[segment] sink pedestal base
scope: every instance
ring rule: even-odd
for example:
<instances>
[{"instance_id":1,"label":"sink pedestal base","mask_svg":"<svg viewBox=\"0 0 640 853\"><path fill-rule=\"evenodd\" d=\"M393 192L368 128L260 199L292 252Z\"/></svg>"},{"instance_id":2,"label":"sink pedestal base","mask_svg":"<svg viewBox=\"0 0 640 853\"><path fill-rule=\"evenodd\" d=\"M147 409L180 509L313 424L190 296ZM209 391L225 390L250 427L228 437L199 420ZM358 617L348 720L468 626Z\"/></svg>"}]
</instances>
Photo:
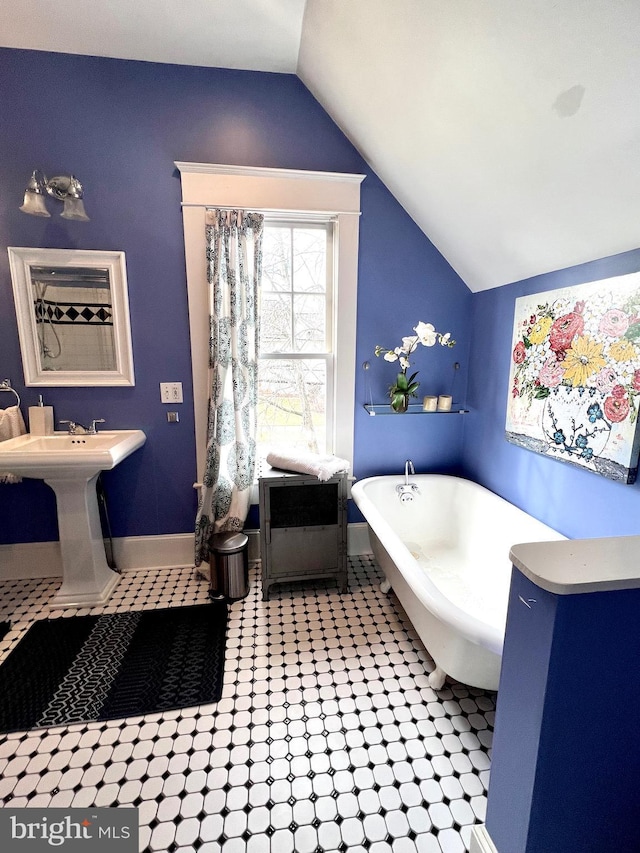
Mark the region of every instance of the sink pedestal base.
<instances>
[{"instance_id":1,"label":"sink pedestal base","mask_svg":"<svg viewBox=\"0 0 640 853\"><path fill-rule=\"evenodd\" d=\"M63 569L63 584L51 603L52 608L79 607L88 607L105 604L120 580L120 575L107 565L97 499L96 484L98 474L84 473L76 470L65 475L65 471L44 479L54 491L56 496L60 543Z\"/></svg>"}]
</instances>

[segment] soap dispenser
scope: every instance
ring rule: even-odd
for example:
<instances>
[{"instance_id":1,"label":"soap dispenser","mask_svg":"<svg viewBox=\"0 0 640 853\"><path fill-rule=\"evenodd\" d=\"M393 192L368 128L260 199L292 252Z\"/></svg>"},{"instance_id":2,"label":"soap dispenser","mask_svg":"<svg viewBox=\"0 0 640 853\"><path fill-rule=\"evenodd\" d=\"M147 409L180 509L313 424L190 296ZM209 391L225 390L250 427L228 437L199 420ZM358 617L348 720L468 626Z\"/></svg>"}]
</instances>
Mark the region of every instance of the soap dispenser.
<instances>
[{"instance_id":1,"label":"soap dispenser","mask_svg":"<svg viewBox=\"0 0 640 853\"><path fill-rule=\"evenodd\" d=\"M42 395L39 395L39 401L38 405L29 407L29 431L31 435L36 435L41 436L52 435L54 431L54 424L53 407L44 405Z\"/></svg>"}]
</instances>

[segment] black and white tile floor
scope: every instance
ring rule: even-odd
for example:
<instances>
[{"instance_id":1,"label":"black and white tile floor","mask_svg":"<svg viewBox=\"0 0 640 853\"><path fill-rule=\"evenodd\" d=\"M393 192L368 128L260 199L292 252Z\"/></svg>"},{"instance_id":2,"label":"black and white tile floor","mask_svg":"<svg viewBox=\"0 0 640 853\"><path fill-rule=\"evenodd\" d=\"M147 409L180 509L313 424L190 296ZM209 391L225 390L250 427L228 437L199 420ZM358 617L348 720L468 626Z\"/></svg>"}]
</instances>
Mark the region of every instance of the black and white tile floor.
<instances>
[{"instance_id":1,"label":"black and white tile floor","mask_svg":"<svg viewBox=\"0 0 640 853\"><path fill-rule=\"evenodd\" d=\"M4 807L137 806L141 817L140 850L216 853L458 853L468 850L472 824L484 821L495 695L450 682L437 694L427 684L432 662L392 593L384 596L379 590L380 570L368 557L350 560L350 591L341 595L333 587L315 583L274 588L269 602L263 602L256 568L248 597L231 605L223 697L217 704L116 721L0 735L0 802ZM108 607L64 612L66 615L186 605L208 601L207 584L191 569L161 571L153 575L125 573ZM0 620L9 619L14 626L0 645L2 660L34 619L64 614L46 609L58 581L42 580L0 582Z\"/></svg>"}]
</instances>

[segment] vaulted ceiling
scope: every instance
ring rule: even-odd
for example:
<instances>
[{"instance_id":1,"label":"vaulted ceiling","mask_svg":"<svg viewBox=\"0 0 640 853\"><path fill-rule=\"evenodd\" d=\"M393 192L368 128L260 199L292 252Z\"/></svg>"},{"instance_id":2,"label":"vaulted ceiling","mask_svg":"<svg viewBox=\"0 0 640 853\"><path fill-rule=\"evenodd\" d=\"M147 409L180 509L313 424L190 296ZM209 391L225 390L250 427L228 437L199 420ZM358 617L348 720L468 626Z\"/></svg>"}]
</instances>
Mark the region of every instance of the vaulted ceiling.
<instances>
[{"instance_id":1,"label":"vaulted ceiling","mask_svg":"<svg viewBox=\"0 0 640 853\"><path fill-rule=\"evenodd\" d=\"M634 0L446 0L232 0L135 0L24 0L0 6L0 45L173 63L296 73L472 290L486 289L640 246L640 2Z\"/></svg>"}]
</instances>

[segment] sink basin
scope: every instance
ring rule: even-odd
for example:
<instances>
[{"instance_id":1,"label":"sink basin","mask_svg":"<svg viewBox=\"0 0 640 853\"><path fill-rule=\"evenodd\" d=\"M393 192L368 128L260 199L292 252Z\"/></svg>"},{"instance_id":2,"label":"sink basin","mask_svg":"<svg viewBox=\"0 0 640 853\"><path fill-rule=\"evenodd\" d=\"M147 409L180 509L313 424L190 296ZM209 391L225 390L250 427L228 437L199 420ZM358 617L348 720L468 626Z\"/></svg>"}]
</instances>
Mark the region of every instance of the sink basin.
<instances>
[{"instance_id":1,"label":"sink basin","mask_svg":"<svg viewBox=\"0 0 640 853\"><path fill-rule=\"evenodd\" d=\"M29 478L43 479L62 474L64 471L89 474L111 469L137 449L143 445L146 439L145 433L140 430L119 430L102 432L95 435L71 435L62 432L47 436L23 435L0 443L0 471L5 471Z\"/></svg>"},{"instance_id":2,"label":"sink basin","mask_svg":"<svg viewBox=\"0 0 640 853\"><path fill-rule=\"evenodd\" d=\"M23 477L44 480L54 491L56 498L63 579L61 587L51 602L52 608L87 607L104 604L112 594L121 576L109 567L106 560L96 489L96 482L100 471L112 469L146 442L146 434L140 430L103 431L95 435L71 435L62 432L47 436L23 435L0 443L0 471L12 473Z\"/></svg>"}]
</instances>

